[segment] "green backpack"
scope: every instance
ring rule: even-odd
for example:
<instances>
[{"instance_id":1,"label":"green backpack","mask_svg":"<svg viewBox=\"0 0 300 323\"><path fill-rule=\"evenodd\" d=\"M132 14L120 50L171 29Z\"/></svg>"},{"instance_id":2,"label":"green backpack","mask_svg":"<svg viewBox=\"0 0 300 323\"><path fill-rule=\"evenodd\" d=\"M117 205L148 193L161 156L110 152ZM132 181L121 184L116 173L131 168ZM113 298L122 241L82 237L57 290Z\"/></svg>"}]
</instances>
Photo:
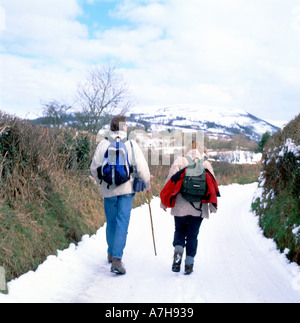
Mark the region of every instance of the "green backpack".
<instances>
[{"instance_id":1,"label":"green backpack","mask_svg":"<svg viewBox=\"0 0 300 323\"><path fill-rule=\"evenodd\" d=\"M197 158L193 160L190 156L185 156L189 163L189 165L186 171L182 184L181 189L181 193L184 198L189 202L199 202L204 199L206 199L207 188L206 177L206 172L203 164L205 160Z\"/></svg>"}]
</instances>

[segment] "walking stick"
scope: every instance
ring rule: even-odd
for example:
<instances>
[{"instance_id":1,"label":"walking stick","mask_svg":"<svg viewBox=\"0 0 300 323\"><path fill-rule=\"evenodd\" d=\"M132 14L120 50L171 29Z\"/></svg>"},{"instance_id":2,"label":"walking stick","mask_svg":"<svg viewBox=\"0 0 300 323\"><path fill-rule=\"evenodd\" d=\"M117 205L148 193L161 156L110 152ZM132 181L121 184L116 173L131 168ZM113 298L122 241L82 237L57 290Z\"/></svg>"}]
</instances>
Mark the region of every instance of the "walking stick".
<instances>
[{"instance_id":1,"label":"walking stick","mask_svg":"<svg viewBox=\"0 0 300 323\"><path fill-rule=\"evenodd\" d=\"M148 191L147 194L149 208L151 223L152 233L153 241L155 256L157 256L155 241L154 234L153 223L151 210L150 203L150 195Z\"/></svg>"}]
</instances>

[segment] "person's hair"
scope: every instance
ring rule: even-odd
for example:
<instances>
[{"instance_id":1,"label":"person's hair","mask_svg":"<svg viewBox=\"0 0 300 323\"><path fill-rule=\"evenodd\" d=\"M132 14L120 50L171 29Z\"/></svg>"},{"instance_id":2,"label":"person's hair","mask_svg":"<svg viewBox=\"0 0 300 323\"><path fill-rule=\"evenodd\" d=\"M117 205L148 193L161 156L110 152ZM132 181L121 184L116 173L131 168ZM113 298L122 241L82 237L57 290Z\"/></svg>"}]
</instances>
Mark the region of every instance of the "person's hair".
<instances>
[{"instance_id":1,"label":"person's hair","mask_svg":"<svg viewBox=\"0 0 300 323\"><path fill-rule=\"evenodd\" d=\"M114 117L113 117L112 121L111 119L110 130L114 132L117 131L119 131L121 126L121 131L122 129L122 124L123 126L126 122L126 117L122 115L118 115Z\"/></svg>"},{"instance_id":2,"label":"person's hair","mask_svg":"<svg viewBox=\"0 0 300 323\"><path fill-rule=\"evenodd\" d=\"M205 153L206 149L203 147L202 147L201 143L197 141L193 138L187 145L185 148L184 153L185 154L186 154L191 150L198 150L201 155L204 153Z\"/></svg>"}]
</instances>

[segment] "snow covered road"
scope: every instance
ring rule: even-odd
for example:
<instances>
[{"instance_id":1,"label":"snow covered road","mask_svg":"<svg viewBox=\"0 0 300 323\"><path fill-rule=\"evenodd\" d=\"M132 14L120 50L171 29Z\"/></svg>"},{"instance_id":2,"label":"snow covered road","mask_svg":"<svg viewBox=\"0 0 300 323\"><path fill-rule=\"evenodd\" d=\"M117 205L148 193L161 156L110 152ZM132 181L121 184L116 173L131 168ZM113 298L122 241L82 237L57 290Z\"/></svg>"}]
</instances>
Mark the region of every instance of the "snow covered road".
<instances>
[{"instance_id":1,"label":"snow covered road","mask_svg":"<svg viewBox=\"0 0 300 323\"><path fill-rule=\"evenodd\" d=\"M154 198L151 203L157 251L157 258L154 253L148 205L146 204L132 211L132 215L127 244L123 260L128 273L123 277L112 274L106 260L105 225L92 237L84 236L78 246L71 244L69 248L63 251L59 251L57 256L51 256L34 272L30 272L9 283L9 295L0 295L0 302L88 302L111 303L184 303L217 302L293 302L300 303L300 270L297 264L288 262L285 257L277 251L273 241L264 237L257 223L258 219L250 212L250 206L257 184L220 186L221 195L218 213L212 214L209 220L204 220L200 229L198 253L195 260L194 272L189 276L171 271L173 251L172 242L174 225L172 216L159 208L159 198Z\"/></svg>"}]
</instances>

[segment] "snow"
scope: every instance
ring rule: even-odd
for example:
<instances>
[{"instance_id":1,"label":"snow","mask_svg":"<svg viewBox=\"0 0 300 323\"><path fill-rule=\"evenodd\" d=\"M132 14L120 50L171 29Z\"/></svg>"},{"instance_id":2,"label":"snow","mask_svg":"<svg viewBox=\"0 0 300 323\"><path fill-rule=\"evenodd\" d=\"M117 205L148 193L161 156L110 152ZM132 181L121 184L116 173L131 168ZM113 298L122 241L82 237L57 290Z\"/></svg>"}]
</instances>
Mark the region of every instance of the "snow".
<instances>
[{"instance_id":1,"label":"snow","mask_svg":"<svg viewBox=\"0 0 300 323\"><path fill-rule=\"evenodd\" d=\"M300 268L297 264L289 262L286 257L277 250L274 241L264 237L258 225L258 219L250 210L251 201L257 188L257 183L245 185L234 184L220 187L219 212L211 215L209 220L204 220L200 229L198 253L195 259L194 271L189 277L181 273L173 273L171 269L173 250L172 242L174 225L172 216L159 208L159 198L154 198L151 202L157 253L155 258L150 223L149 209L147 203L133 210L126 249L123 258L127 271L126 275L120 276L110 273L110 267L106 259L105 225L94 236L84 236L77 246L71 244L67 250L58 251L57 256L51 256L33 272L29 272L8 283L9 295L0 295L0 302L68 302L81 303L88 302L111 303L181 303L224 302L228 303L239 302L271 302L275 303L289 302L300 303Z\"/></svg>"},{"instance_id":2,"label":"snow","mask_svg":"<svg viewBox=\"0 0 300 323\"><path fill-rule=\"evenodd\" d=\"M265 132L274 133L277 129L277 128L263 120L262 120L251 115L247 112L241 109L197 104L189 104L187 105L174 105L166 107L160 106L137 106L130 111L131 114L136 114L136 121L139 122L139 120L150 121L152 129L160 129L174 127L183 127L199 129L199 128L215 134L222 133L222 134L226 133L226 128L229 133L234 134L231 129L235 129L242 133L246 129L252 132L253 139L260 140L260 138Z\"/></svg>"},{"instance_id":3,"label":"snow","mask_svg":"<svg viewBox=\"0 0 300 323\"><path fill-rule=\"evenodd\" d=\"M222 161L234 164L254 164L258 163L261 159L263 154L259 153L255 153L251 151L236 150L234 151L210 151L208 155L211 160Z\"/></svg>"},{"instance_id":4,"label":"snow","mask_svg":"<svg viewBox=\"0 0 300 323\"><path fill-rule=\"evenodd\" d=\"M239 123L243 124L247 124L249 121L247 117L248 113L240 109L236 109L232 108L231 109L218 106L198 105L200 104L195 105L189 104L191 105L173 105L170 107L166 107L154 106L139 108L141 107L137 107L132 111L138 114L142 114L149 117L158 116L156 118L156 122L161 121L161 122L167 119L173 119L177 117L183 118L189 121L188 124L193 123L197 120L206 121L222 121L221 124L227 126L232 126L235 122L234 118L239 116ZM180 125L185 124L184 120L179 121L175 121ZM144 113L140 113L141 110Z\"/></svg>"},{"instance_id":5,"label":"snow","mask_svg":"<svg viewBox=\"0 0 300 323\"><path fill-rule=\"evenodd\" d=\"M294 225L294 230L293 228L292 232L294 235L297 243L300 242L300 226L296 227L296 225Z\"/></svg>"},{"instance_id":6,"label":"snow","mask_svg":"<svg viewBox=\"0 0 300 323\"><path fill-rule=\"evenodd\" d=\"M297 236L298 232L300 232L300 226L296 227L292 230L292 231L295 236L296 234Z\"/></svg>"},{"instance_id":7,"label":"snow","mask_svg":"<svg viewBox=\"0 0 300 323\"><path fill-rule=\"evenodd\" d=\"M285 153L289 153L289 152L293 153L296 157L299 157L300 155L300 145L298 146L295 145L294 141L290 138L288 138L285 143L284 147L282 149L278 154L280 157L283 157Z\"/></svg>"}]
</instances>

